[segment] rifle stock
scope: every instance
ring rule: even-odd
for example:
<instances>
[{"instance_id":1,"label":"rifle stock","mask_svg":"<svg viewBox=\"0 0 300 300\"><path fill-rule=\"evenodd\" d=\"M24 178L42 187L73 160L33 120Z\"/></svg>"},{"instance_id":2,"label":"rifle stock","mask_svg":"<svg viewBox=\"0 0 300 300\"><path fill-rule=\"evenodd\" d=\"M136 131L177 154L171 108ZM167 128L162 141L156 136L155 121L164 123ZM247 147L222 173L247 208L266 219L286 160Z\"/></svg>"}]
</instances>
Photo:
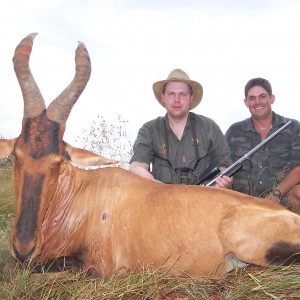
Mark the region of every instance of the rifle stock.
<instances>
[{"instance_id":1,"label":"rifle stock","mask_svg":"<svg viewBox=\"0 0 300 300\"><path fill-rule=\"evenodd\" d=\"M205 184L202 183L210 179L206 178L205 177L203 181L203 175L210 172L208 172L210 168L203 173L203 174L195 181L200 183L195 183L195 184L208 186L212 186L216 185L216 179L221 177L223 176L227 176L231 177L243 167L243 162L248 159L255 153L263 146L267 143L274 137L291 124L292 120L290 120L282 126L276 131L260 143L255 147L248 152L238 160L223 171L221 173L219 170L219 174L211 180ZM198 180L201 179L201 182Z\"/></svg>"}]
</instances>

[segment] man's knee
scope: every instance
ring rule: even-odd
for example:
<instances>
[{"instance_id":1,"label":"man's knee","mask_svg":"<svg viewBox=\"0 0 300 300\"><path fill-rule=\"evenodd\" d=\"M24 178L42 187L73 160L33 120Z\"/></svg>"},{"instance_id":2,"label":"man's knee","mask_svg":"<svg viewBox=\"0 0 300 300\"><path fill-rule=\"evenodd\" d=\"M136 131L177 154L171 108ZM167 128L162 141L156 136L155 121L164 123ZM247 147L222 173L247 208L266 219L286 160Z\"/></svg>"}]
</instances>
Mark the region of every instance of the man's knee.
<instances>
[{"instance_id":1,"label":"man's knee","mask_svg":"<svg viewBox=\"0 0 300 300\"><path fill-rule=\"evenodd\" d=\"M289 194L287 204L287 208L288 208L292 211L298 214L300 214L300 185L296 185Z\"/></svg>"}]
</instances>

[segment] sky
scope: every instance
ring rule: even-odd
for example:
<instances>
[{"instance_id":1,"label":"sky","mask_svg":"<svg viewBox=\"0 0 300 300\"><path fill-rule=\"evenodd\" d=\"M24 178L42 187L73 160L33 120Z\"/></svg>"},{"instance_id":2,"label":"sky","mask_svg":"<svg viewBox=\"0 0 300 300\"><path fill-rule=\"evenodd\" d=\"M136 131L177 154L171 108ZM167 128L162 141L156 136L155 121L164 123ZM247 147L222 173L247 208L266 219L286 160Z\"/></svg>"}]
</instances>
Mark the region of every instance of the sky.
<instances>
[{"instance_id":1,"label":"sky","mask_svg":"<svg viewBox=\"0 0 300 300\"><path fill-rule=\"evenodd\" d=\"M1 25L0 30L1 44L0 65L0 136L7 138L15 138L20 134L23 111L23 102L21 92L13 68L12 59L15 48L28 33L37 32L30 60L30 68L47 105L63 91L73 78L75 71L74 55L79 40L85 43L90 55L92 66L92 74L86 88L73 108L68 120L64 140L74 146L80 147L77 137L90 128L93 120L99 115L111 123L116 123L118 116L127 121L126 128L129 139L133 142L139 129L145 122L165 114L165 110L155 99L152 89L153 82L166 79L173 69L180 68L187 72L190 78L201 83L204 91L202 101L193 111L211 118L218 124L224 133L232 123L249 117L249 112L244 103L244 87L247 81L254 77L264 77L271 82L275 99L273 110L281 115L299 120L300 52L300 0L254 0L250 1L230 0L153 0L149 1L127 0L12 0L0 2Z\"/></svg>"}]
</instances>

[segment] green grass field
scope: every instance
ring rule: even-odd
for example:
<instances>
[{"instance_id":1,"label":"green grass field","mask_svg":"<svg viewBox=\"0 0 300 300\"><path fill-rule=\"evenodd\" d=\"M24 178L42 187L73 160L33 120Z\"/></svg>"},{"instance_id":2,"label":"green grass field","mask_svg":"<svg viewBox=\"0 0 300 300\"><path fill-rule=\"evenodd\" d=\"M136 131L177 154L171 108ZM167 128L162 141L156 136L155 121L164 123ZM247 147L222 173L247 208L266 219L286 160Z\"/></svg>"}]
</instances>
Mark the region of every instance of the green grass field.
<instances>
[{"instance_id":1,"label":"green grass field","mask_svg":"<svg viewBox=\"0 0 300 300\"><path fill-rule=\"evenodd\" d=\"M13 262L9 252L9 231L14 218L15 204L12 190L10 174L0 174L0 299L40 299L60 299L65 300L74 299L146 299L236 299L240 300L247 299L300 299L300 266L262 268L258 267L250 267L240 270L235 270L228 274L221 280L205 280L201 282L193 278L178 278L160 270L152 271L148 270L138 273L129 272L123 276L104 279L87 277L83 274L68 273L63 277L45 272L41 274L33 274L29 266L18 270L9 272L4 271L5 266Z\"/></svg>"}]
</instances>

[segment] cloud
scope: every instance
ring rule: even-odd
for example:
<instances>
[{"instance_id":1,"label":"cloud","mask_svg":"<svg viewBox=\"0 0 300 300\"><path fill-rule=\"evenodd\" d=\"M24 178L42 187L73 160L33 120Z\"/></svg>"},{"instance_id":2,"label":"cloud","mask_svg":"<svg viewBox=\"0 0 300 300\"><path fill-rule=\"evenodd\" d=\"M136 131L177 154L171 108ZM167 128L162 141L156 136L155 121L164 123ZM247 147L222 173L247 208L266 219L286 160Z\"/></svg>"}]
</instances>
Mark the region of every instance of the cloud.
<instances>
[{"instance_id":1,"label":"cloud","mask_svg":"<svg viewBox=\"0 0 300 300\"><path fill-rule=\"evenodd\" d=\"M2 43L0 61L0 79L2 83L0 91L0 115L1 121L0 134L6 137L13 137L19 134L23 109L21 92L14 74L11 58L18 42L30 32L40 32L35 41L30 63L31 69L47 104L52 100L67 86L74 76L74 55L78 40L85 42L91 57L92 65L92 76L84 92L74 107L67 124L65 139L73 144L76 137L89 127L98 114L113 122L119 114L128 122L128 130L133 140L140 126L147 121L165 113L164 109L155 100L152 90L152 84L158 80L165 79L173 68L182 68L195 80L200 81L204 88L203 101L194 111L212 118L218 123L224 132L231 123L248 117L248 112L243 103L243 89L246 82L252 77L261 76L270 80L277 99L273 107L276 112L289 117L298 118L296 97L300 75L300 42L298 38L300 33L300 5L295 1L249 1L245 2L235 1L149 1L36 1L30 0L0 4L3 23L7 25L1 28Z\"/></svg>"}]
</instances>

